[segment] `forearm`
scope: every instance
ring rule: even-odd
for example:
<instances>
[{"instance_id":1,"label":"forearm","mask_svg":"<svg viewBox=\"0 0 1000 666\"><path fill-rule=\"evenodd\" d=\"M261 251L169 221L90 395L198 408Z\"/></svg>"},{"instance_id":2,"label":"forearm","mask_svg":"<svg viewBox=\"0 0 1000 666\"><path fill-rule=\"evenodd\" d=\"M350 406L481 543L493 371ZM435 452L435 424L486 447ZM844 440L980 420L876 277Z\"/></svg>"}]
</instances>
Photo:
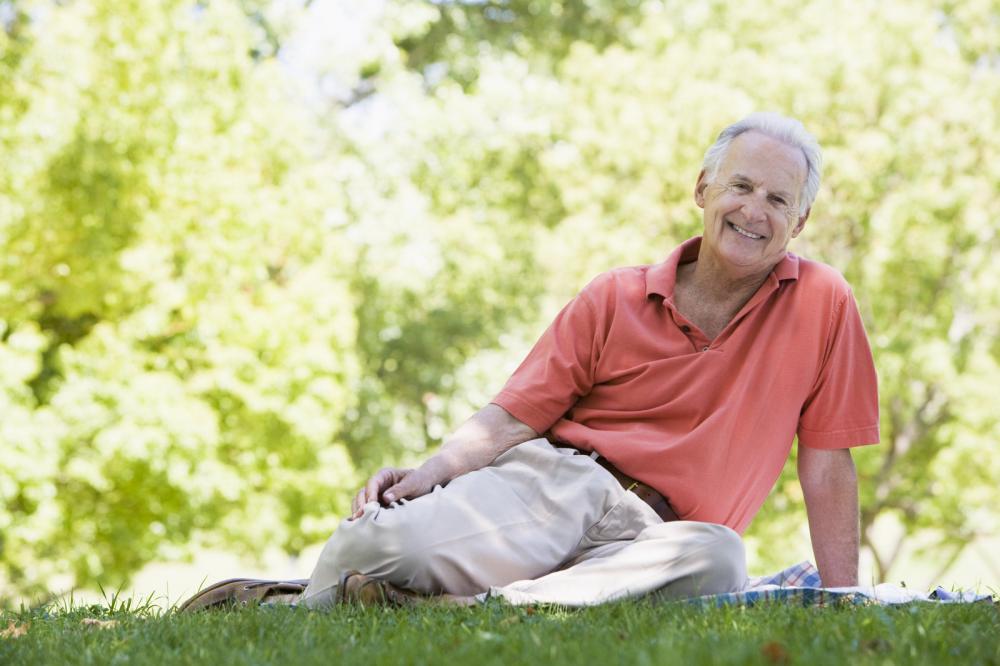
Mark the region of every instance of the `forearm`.
<instances>
[{"instance_id":1,"label":"forearm","mask_svg":"<svg viewBox=\"0 0 1000 666\"><path fill-rule=\"evenodd\" d=\"M503 453L514 446L537 437L538 433L497 405L489 403L465 422L448 437L438 451L418 469L436 484L442 484L464 474L487 466Z\"/></svg>"},{"instance_id":2,"label":"forearm","mask_svg":"<svg viewBox=\"0 0 1000 666\"><path fill-rule=\"evenodd\" d=\"M799 475L805 499L813 551L824 587L854 586L858 584L859 514L857 479L855 468L849 450L821 451L799 447Z\"/></svg>"}]
</instances>

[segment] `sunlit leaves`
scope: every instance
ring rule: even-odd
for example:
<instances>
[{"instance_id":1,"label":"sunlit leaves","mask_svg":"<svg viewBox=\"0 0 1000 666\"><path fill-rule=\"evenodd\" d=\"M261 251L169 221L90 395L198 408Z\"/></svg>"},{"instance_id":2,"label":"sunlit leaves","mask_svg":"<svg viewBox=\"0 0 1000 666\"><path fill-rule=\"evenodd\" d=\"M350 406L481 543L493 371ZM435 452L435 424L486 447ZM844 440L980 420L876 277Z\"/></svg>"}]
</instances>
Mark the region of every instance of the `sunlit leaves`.
<instances>
[{"instance_id":1,"label":"sunlit leaves","mask_svg":"<svg viewBox=\"0 0 1000 666\"><path fill-rule=\"evenodd\" d=\"M4 102L6 162L0 212L4 263L0 271L1 315L8 330L0 345L5 358L2 493L3 546L0 557L7 583L24 590L101 582L113 586L170 546L181 551L208 541L254 553L275 546L296 550L325 537L344 508L343 490L355 481L354 467L335 435L354 398L349 388L356 374L354 298L349 287L353 249L326 221L326 211L338 203L323 181L327 170L310 149L309 127L276 63L252 58L253 29L237 6L226 3L43 3L30 24L30 47L10 76L26 102L22 107Z\"/></svg>"},{"instance_id":2,"label":"sunlit leaves","mask_svg":"<svg viewBox=\"0 0 1000 666\"><path fill-rule=\"evenodd\" d=\"M557 307L597 273L618 265L657 261L701 225L691 194L705 148L722 126L755 109L777 109L800 117L826 148L825 183L795 251L836 265L854 285L880 369L884 444L857 452L866 528L888 515L932 544L955 544L997 526L970 506L991 506L1000 470L986 456L999 423L990 399L1000 379L1000 265L995 260L1000 214L1000 83L996 63L996 10L992 3L816 2L699 2L315 3L207 2L10 2L0 39L0 375L0 567L9 584L25 589L122 580L145 561L207 542L252 552L273 546L297 550L330 534L362 472L389 461L417 461L455 424L494 393ZM757 561L785 565L789 542L803 542L800 494L790 467L754 527Z\"/></svg>"}]
</instances>

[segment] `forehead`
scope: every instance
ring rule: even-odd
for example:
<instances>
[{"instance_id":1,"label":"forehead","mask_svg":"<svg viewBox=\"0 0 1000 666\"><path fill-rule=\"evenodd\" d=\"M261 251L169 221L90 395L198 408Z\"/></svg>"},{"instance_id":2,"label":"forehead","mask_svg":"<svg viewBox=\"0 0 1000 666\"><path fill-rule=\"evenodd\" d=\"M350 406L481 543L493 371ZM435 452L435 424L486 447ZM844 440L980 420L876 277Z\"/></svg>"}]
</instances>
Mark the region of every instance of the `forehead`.
<instances>
[{"instance_id":1,"label":"forehead","mask_svg":"<svg viewBox=\"0 0 1000 666\"><path fill-rule=\"evenodd\" d=\"M781 190L798 193L805 181L807 170L805 157L801 149L757 131L749 131L738 136L732 141L719 169L720 179L740 175L750 178L753 182L771 191Z\"/></svg>"}]
</instances>

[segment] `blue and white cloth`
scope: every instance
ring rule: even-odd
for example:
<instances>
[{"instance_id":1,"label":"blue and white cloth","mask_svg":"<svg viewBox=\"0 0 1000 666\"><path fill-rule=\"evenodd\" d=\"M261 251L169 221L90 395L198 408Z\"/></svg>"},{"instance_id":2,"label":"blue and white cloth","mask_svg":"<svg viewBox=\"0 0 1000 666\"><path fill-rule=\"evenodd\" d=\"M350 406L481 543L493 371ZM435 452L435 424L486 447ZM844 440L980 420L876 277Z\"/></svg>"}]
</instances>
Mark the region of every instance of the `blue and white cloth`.
<instances>
[{"instance_id":1,"label":"blue and white cloth","mask_svg":"<svg viewBox=\"0 0 1000 666\"><path fill-rule=\"evenodd\" d=\"M904 587L891 584L834 588L823 588L818 570L812 563L805 561L774 574L750 579L746 587L740 592L704 596L690 599L689 602L698 605L719 607L729 605L753 606L760 603L780 602L806 606L861 605L901 604L919 601L945 603L963 603L992 600L992 596L967 590L957 591L948 591L940 587L928 593L917 592Z\"/></svg>"}]
</instances>

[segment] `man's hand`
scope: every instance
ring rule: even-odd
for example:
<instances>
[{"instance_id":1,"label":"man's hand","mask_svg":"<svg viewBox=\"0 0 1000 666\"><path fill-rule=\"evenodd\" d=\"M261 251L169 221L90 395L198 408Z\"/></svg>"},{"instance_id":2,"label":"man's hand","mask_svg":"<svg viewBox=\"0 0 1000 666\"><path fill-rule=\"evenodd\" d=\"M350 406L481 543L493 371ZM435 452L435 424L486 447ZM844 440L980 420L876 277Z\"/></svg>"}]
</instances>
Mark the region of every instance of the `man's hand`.
<instances>
[{"instance_id":1,"label":"man's hand","mask_svg":"<svg viewBox=\"0 0 1000 666\"><path fill-rule=\"evenodd\" d=\"M798 446L798 474L805 501L814 555L824 587L838 587L858 585L859 512L856 470L849 449L827 450Z\"/></svg>"},{"instance_id":2,"label":"man's hand","mask_svg":"<svg viewBox=\"0 0 1000 666\"><path fill-rule=\"evenodd\" d=\"M438 484L444 485L453 478L488 465L502 453L514 446L539 436L536 432L495 404L488 404L458 428L456 432L447 439L438 452L417 469L385 468L373 475L353 499L351 520L359 518L366 503L376 500L385 506L400 499L412 499L429 493Z\"/></svg>"},{"instance_id":3,"label":"man's hand","mask_svg":"<svg viewBox=\"0 0 1000 666\"><path fill-rule=\"evenodd\" d=\"M426 494L432 490L434 485L420 470L387 467L376 472L358 492L352 502L352 520L362 516L364 505L372 501L377 501L384 505L403 498L410 499Z\"/></svg>"}]
</instances>

